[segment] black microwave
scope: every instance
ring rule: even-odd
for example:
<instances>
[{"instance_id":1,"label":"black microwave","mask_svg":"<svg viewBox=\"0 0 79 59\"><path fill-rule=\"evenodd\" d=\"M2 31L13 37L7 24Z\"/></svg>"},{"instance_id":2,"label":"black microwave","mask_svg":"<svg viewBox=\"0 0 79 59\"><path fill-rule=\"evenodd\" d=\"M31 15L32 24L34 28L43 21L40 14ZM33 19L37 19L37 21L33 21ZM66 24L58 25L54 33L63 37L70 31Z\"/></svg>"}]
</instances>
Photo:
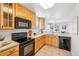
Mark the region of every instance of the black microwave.
<instances>
[{"instance_id":1,"label":"black microwave","mask_svg":"<svg viewBox=\"0 0 79 59\"><path fill-rule=\"evenodd\" d=\"M15 17L15 28L18 29L31 29L31 25L32 25L30 20L24 19L19 17Z\"/></svg>"}]
</instances>

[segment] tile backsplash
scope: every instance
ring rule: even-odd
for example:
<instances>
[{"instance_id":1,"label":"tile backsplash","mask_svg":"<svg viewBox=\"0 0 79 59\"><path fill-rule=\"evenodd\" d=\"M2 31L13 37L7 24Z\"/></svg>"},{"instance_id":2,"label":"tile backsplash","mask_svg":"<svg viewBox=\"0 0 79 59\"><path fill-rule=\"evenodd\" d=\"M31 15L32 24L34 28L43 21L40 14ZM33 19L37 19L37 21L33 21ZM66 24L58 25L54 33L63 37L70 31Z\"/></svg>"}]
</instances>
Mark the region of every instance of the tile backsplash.
<instances>
[{"instance_id":1,"label":"tile backsplash","mask_svg":"<svg viewBox=\"0 0 79 59\"><path fill-rule=\"evenodd\" d=\"M5 40L11 40L11 35L12 33L23 32L28 32L28 29L16 29L14 30L0 30L0 35L5 36Z\"/></svg>"}]
</instances>

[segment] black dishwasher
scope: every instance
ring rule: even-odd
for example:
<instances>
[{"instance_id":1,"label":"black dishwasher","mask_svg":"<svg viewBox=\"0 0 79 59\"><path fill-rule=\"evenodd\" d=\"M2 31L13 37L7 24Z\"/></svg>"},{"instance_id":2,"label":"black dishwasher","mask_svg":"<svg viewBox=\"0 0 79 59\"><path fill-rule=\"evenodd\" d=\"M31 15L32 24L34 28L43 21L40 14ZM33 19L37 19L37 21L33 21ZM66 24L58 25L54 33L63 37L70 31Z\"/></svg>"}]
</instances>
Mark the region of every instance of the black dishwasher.
<instances>
[{"instance_id":1,"label":"black dishwasher","mask_svg":"<svg viewBox=\"0 0 79 59\"><path fill-rule=\"evenodd\" d=\"M69 51L71 51L71 37L59 36L59 48L62 49Z\"/></svg>"}]
</instances>

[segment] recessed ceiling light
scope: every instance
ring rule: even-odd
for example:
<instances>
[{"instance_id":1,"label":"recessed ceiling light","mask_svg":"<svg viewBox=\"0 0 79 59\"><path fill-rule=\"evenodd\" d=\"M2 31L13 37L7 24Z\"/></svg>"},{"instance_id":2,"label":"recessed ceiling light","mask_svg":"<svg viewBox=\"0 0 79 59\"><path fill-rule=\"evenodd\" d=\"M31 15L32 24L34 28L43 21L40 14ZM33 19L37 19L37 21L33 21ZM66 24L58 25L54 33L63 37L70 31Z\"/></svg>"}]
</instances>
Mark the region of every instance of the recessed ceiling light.
<instances>
[{"instance_id":1,"label":"recessed ceiling light","mask_svg":"<svg viewBox=\"0 0 79 59\"><path fill-rule=\"evenodd\" d=\"M46 9L50 8L54 6L54 3L40 3L41 6L45 9Z\"/></svg>"}]
</instances>

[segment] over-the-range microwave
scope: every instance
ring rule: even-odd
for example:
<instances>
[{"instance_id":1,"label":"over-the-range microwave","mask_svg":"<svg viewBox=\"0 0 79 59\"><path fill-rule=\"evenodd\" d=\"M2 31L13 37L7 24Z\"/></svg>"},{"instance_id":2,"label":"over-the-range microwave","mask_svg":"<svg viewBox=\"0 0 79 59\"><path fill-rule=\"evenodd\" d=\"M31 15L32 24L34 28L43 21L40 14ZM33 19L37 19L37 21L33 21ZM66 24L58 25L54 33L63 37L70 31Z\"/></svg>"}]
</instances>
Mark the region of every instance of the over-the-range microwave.
<instances>
[{"instance_id":1,"label":"over-the-range microwave","mask_svg":"<svg viewBox=\"0 0 79 59\"><path fill-rule=\"evenodd\" d=\"M24 19L19 17L15 17L15 28L18 29L31 29L31 25L32 25L30 20Z\"/></svg>"}]
</instances>

